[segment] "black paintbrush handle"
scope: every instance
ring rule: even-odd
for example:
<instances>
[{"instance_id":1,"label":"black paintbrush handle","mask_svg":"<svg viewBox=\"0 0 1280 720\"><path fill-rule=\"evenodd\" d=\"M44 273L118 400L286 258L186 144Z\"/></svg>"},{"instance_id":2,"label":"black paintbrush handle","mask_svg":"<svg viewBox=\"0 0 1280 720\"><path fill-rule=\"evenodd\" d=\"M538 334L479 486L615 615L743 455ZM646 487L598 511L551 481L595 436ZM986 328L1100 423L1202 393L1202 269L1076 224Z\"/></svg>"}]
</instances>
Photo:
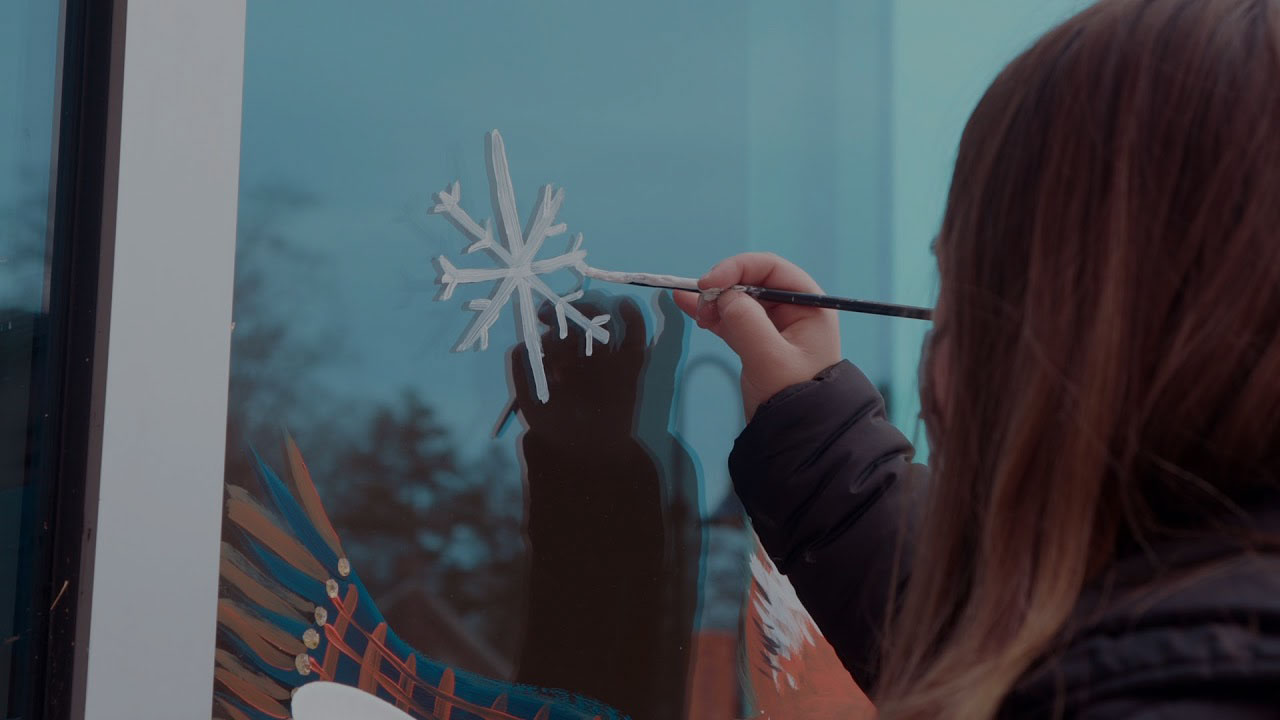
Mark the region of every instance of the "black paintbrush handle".
<instances>
[{"instance_id":1,"label":"black paintbrush handle","mask_svg":"<svg viewBox=\"0 0 1280 720\"><path fill-rule=\"evenodd\" d=\"M818 294L778 290L753 286L742 286L737 289L761 301L781 303L906 318L926 320L932 320L933 310L926 308L860 300Z\"/></svg>"},{"instance_id":2,"label":"black paintbrush handle","mask_svg":"<svg viewBox=\"0 0 1280 720\"><path fill-rule=\"evenodd\" d=\"M914 319L932 320L933 310L926 308L852 299L818 294L778 290L754 286L735 286L735 289L743 292L760 301L781 303ZM493 431L493 437L498 437L512 415L517 412L516 400L512 399ZM664 284L635 281L626 284L647 287L676 290L691 292L690 288Z\"/></svg>"}]
</instances>

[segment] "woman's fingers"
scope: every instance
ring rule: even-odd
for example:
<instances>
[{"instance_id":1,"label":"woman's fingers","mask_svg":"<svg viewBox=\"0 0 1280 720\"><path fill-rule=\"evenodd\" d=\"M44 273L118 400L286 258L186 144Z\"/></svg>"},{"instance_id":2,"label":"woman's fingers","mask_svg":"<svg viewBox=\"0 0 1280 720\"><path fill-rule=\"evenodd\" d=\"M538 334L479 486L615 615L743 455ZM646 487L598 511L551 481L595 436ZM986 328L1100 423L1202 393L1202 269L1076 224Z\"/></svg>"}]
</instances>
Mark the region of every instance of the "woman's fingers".
<instances>
[{"instance_id":1,"label":"woman's fingers","mask_svg":"<svg viewBox=\"0 0 1280 720\"><path fill-rule=\"evenodd\" d=\"M676 304L702 327L710 330L723 339L741 358L744 409L749 419L761 403L784 388L810 379L823 369L839 361L840 351L838 320L834 311L793 305L763 305L742 291L731 290L734 285L750 285L809 293L822 293L821 287L805 271L778 256L766 253L748 253L725 259L699 280L699 287L705 290L718 289L723 290L714 301L703 301L698 293L678 291L672 294Z\"/></svg>"},{"instance_id":2,"label":"woman's fingers","mask_svg":"<svg viewBox=\"0 0 1280 720\"><path fill-rule=\"evenodd\" d=\"M764 307L748 295L739 291L728 291L720 294L715 301L701 303L698 294L676 291L674 295L677 303L683 311L696 319L701 327L708 329L723 339L746 363L767 362L787 351L788 342L779 331L775 321Z\"/></svg>"},{"instance_id":3,"label":"woman's fingers","mask_svg":"<svg viewBox=\"0 0 1280 720\"><path fill-rule=\"evenodd\" d=\"M741 284L762 286L774 289L813 293L822 293L821 289L809 274L794 264L771 253L745 253L721 261L699 280L699 287L705 289L726 288Z\"/></svg>"},{"instance_id":4,"label":"woman's fingers","mask_svg":"<svg viewBox=\"0 0 1280 720\"><path fill-rule=\"evenodd\" d=\"M680 310L690 317L696 320L700 295L693 292L674 290L672 296L676 304Z\"/></svg>"},{"instance_id":5,"label":"woman's fingers","mask_svg":"<svg viewBox=\"0 0 1280 720\"><path fill-rule=\"evenodd\" d=\"M673 291L673 297L678 307L697 322L699 327L712 329L719 319L718 306L717 301L705 301L700 294L686 291Z\"/></svg>"},{"instance_id":6,"label":"woman's fingers","mask_svg":"<svg viewBox=\"0 0 1280 720\"><path fill-rule=\"evenodd\" d=\"M752 298L739 291L728 291L720 295L714 303L715 319L704 325L721 338L747 363L769 362L785 352L788 344L763 306Z\"/></svg>"},{"instance_id":7,"label":"woman's fingers","mask_svg":"<svg viewBox=\"0 0 1280 720\"><path fill-rule=\"evenodd\" d=\"M812 293L822 293L821 288L808 273L789 261L770 253L744 253L722 260L699 280L699 286L705 289L726 289L738 285L750 285ZM703 302L697 293L675 291L674 297L678 306L688 315L698 321L699 326L713 329L719 323L723 302ZM779 332L794 323L819 317L825 313L808 307L763 303L769 317Z\"/></svg>"}]
</instances>

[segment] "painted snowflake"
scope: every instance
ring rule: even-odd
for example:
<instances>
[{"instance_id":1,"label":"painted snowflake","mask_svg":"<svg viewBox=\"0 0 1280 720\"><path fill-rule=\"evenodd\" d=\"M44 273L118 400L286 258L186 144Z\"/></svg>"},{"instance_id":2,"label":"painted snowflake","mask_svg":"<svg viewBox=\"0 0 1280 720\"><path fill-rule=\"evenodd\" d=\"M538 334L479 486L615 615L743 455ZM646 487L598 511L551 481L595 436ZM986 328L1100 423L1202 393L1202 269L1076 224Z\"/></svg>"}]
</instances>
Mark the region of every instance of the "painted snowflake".
<instances>
[{"instance_id":1,"label":"painted snowflake","mask_svg":"<svg viewBox=\"0 0 1280 720\"><path fill-rule=\"evenodd\" d=\"M551 185L543 186L537 207L525 228L520 226L517 206L502 138L496 129L487 134L488 175L502 243L495 241L490 220L480 226L460 205L460 185L455 181L449 188L436 194L436 204L430 212L446 216L471 242L464 252L487 251L496 262L493 268L456 268L444 255L438 258L443 290L438 299L448 301L459 284L495 282L490 298L470 301L465 306L477 314L454 348L456 353L478 346L481 351L488 347L488 332L510 300L515 302L519 316L518 333L527 350L538 398L545 403L549 398L536 304L544 299L554 304L560 338L567 338L569 321L584 329L586 354L591 355L594 342L609 342L609 331L604 327L610 316L604 315L589 318L570 303L582 297L581 289L565 295L558 294L543 280L542 275L566 269L579 272L586 265L581 233L576 235L569 250L563 254L539 260L537 255L546 239L566 233L566 225L555 221L564 197L563 188L553 191Z\"/></svg>"}]
</instances>

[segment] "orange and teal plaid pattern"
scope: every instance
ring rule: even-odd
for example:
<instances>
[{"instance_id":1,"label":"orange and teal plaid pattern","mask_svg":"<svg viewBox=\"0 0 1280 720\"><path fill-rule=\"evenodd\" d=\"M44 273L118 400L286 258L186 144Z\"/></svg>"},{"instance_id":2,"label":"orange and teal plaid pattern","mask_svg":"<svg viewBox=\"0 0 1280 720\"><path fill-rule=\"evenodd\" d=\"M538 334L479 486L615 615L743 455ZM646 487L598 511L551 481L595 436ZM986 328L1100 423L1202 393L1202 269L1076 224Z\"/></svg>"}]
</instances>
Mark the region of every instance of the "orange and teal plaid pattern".
<instances>
[{"instance_id":1,"label":"orange and teal plaid pattern","mask_svg":"<svg viewBox=\"0 0 1280 720\"><path fill-rule=\"evenodd\" d=\"M286 437L287 472L284 479L256 455L260 488L226 485L226 521L230 525L222 549L213 717L228 720L285 720L293 692L303 684L319 679L350 685L380 697L421 720L621 720L621 714L593 700L564 691L514 684L451 668L411 648L390 629L346 557L296 445Z\"/></svg>"}]
</instances>

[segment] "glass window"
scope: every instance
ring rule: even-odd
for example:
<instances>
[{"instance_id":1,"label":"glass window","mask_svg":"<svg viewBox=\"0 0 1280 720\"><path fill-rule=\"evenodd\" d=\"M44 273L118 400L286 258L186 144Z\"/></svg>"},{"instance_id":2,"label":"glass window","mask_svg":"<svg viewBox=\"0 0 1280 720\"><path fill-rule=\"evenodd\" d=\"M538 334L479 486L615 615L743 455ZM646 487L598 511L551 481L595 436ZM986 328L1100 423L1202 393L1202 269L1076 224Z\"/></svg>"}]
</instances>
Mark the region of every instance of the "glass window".
<instances>
[{"instance_id":1,"label":"glass window","mask_svg":"<svg viewBox=\"0 0 1280 720\"><path fill-rule=\"evenodd\" d=\"M694 332L664 293L584 280L570 269L545 274L545 286L505 302L500 282L463 283L446 299L440 281L450 270L500 267L514 248L464 253L487 218L494 233L534 234L544 184L565 190L554 221L568 226L545 240L535 258L548 261L581 248L592 267L698 276L720 257L751 249L782 252L811 269L825 287L876 298L888 298L885 92L886 12L839 3L784 8L762 3L384 3L359 8L333 1L256 3L249 10L227 470L227 501L215 716L281 712L290 689L317 677L362 685L423 714L446 685L459 700L490 709L505 693L512 715L531 718L546 703L555 717L619 713L638 718L743 717L762 689L739 681L753 544L730 492L724 460L742 420L735 358L715 337ZM849 316L852 352L872 376L888 383L888 320ZM571 297L583 320L609 315L597 330L585 330L567 309L563 340L551 297ZM516 201L511 223L490 196L507 166ZM503 307L486 333L468 334L486 297ZM532 369L527 341L540 337L545 386ZM290 642L255 648L251 636L278 628ZM539 318L531 335L518 328L524 307ZM458 210L438 195L458 182Z\"/></svg>"},{"instance_id":2,"label":"glass window","mask_svg":"<svg viewBox=\"0 0 1280 720\"><path fill-rule=\"evenodd\" d=\"M239 219L214 717L263 718L286 715L291 691L317 679L358 685L422 718L452 707L467 717L740 718L777 707L820 707L822 716L848 716L866 703L752 537L730 491L725 459L742 421L736 359L716 338L692 330L664 293L585 280L572 265L697 276L720 258L750 249L778 252L807 268L831 293L926 305L934 274L928 255L958 129L997 64L976 62L960 93L945 93L918 119L913 102L954 79L941 71L958 63L919 47L942 28L920 1L777 3L731 0L598 3L574 1L430 3L279 0L249 5ZM847 354L883 387L910 430L921 324L848 314L842 320ZM991 44L963 38L1006 59L1046 18L1002 29ZM980 2L994 25L1011 1ZM539 284L504 269L513 264L537 271ZM893 130L906 117L925 139ZM805 705L819 694L840 704Z\"/></svg>"},{"instance_id":3,"label":"glass window","mask_svg":"<svg viewBox=\"0 0 1280 720\"><path fill-rule=\"evenodd\" d=\"M44 571L51 459L41 454L41 438L53 430L41 400L55 368L46 351L50 337L46 296L46 236L49 207L58 50L59 4L37 0L18 0L0 4L0 717L23 717L31 700L32 664L39 640L37 598L45 597Z\"/></svg>"}]
</instances>

